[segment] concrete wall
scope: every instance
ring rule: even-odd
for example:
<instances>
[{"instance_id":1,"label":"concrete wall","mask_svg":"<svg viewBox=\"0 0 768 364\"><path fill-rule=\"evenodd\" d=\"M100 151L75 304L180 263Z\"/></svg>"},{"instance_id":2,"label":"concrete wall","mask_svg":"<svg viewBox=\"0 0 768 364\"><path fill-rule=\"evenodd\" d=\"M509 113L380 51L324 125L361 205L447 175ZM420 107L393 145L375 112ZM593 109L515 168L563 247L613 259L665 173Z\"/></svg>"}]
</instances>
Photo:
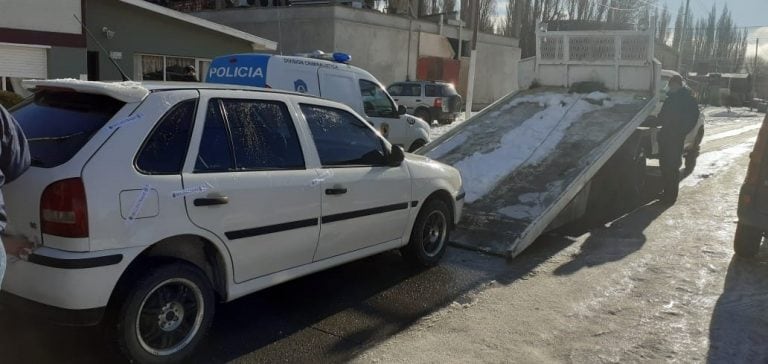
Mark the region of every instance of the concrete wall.
<instances>
[{"instance_id":1,"label":"concrete wall","mask_svg":"<svg viewBox=\"0 0 768 364\"><path fill-rule=\"evenodd\" d=\"M419 43L425 38L421 34L439 35L440 27L436 23L383 14L375 11L339 6L312 6L285 8L249 8L199 12L194 15L278 42L278 53L291 54L306 52L318 49L326 51L343 51L352 55L352 64L367 70L386 85L409 78L415 80L419 48L430 47ZM480 55L477 67L477 86L475 90L475 101L478 106L487 105L517 88L517 65L520 55L517 39L480 34L478 48ZM455 27L444 26L442 36L457 38L459 30ZM461 34L464 40L471 39L471 32L466 30ZM457 85L458 89L463 90L462 85ZM466 74L462 78L466 83Z\"/></svg>"},{"instance_id":2,"label":"concrete wall","mask_svg":"<svg viewBox=\"0 0 768 364\"><path fill-rule=\"evenodd\" d=\"M122 52L122 59L117 61L120 66L130 77L134 77L134 55L138 53L202 58L212 58L225 54L251 52L252 48L249 42L218 32L210 30L114 0L87 1L87 25L105 48L109 51ZM102 80L120 80L119 73L109 60L108 55L101 51L93 41L88 39L88 51L100 51L100 59L99 66ZM104 26L115 32L113 39L108 39L101 31Z\"/></svg>"},{"instance_id":3,"label":"concrete wall","mask_svg":"<svg viewBox=\"0 0 768 364\"><path fill-rule=\"evenodd\" d=\"M536 57L530 57L520 61L518 67L518 85L519 89L529 89L536 77L535 69L536 61Z\"/></svg>"},{"instance_id":4,"label":"concrete wall","mask_svg":"<svg viewBox=\"0 0 768 364\"><path fill-rule=\"evenodd\" d=\"M74 34L81 34L81 27L77 20L73 17L73 14L81 18L81 0L30 1L28 0L2 0L0 3L0 28L6 28Z\"/></svg>"},{"instance_id":5,"label":"concrete wall","mask_svg":"<svg viewBox=\"0 0 768 364\"><path fill-rule=\"evenodd\" d=\"M80 75L87 73L87 68L86 49L82 48L54 47L48 49L47 60L48 78L72 78L79 79Z\"/></svg>"}]
</instances>

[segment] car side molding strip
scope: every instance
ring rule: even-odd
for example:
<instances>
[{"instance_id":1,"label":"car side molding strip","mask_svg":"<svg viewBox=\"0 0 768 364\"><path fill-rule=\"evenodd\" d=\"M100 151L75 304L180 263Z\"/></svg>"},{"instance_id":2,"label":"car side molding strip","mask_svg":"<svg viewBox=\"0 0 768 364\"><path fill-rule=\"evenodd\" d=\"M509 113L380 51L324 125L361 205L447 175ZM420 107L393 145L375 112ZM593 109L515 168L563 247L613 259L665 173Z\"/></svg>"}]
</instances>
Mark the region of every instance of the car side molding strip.
<instances>
[{"instance_id":1,"label":"car side molding strip","mask_svg":"<svg viewBox=\"0 0 768 364\"><path fill-rule=\"evenodd\" d=\"M229 240L233 240L269 234L313 226L317 226L319 222L319 218L314 218L310 219L302 220L260 227L228 232L224 234Z\"/></svg>"}]
</instances>

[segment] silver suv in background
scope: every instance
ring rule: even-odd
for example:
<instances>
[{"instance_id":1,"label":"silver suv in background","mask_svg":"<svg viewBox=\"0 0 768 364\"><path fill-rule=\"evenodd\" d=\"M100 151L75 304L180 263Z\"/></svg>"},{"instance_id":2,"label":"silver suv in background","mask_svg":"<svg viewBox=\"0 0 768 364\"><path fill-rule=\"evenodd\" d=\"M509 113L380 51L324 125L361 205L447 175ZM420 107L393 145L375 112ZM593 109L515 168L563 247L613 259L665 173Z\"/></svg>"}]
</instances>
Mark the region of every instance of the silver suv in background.
<instances>
[{"instance_id":1,"label":"silver suv in background","mask_svg":"<svg viewBox=\"0 0 768 364\"><path fill-rule=\"evenodd\" d=\"M431 124L433 120L437 120L440 124L449 124L453 122L461 111L462 98L457 92L451 83L439 81L408 81L395 83L389 86L387 90L397 103L406 107L408 112L426 121Z\"/></svg>"}]
</instances>

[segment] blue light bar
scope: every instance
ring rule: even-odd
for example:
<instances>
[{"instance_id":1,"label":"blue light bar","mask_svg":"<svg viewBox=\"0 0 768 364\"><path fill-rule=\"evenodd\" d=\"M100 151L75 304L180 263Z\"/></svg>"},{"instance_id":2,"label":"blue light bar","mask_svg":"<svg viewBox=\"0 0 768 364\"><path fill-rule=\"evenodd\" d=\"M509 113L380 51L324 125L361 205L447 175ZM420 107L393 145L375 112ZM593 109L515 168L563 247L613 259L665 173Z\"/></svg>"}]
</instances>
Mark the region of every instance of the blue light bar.
<instances>
[{"instance_id":1,"label":"blue light bar","mask_svg":"<svg viewBox=\"0 0 768 364\"><path fill-rule=\"evenodd\" d=\"M350 62L352 58L351 55L345 53L339 52L334 52L332 55L334 61L337 62L342 63L346 63Z\"/></svg>"}]
</instances>

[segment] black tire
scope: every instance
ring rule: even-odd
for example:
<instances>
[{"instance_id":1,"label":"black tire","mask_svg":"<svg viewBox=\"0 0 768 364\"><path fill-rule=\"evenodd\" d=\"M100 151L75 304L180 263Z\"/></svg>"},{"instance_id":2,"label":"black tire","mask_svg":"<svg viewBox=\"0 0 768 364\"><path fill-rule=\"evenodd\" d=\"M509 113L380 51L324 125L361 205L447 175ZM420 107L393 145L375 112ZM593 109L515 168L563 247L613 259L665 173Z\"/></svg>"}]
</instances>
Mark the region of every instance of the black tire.
<instances>
[{"instance_id":1,"label":"black tire","mask_svg":"<svg viewBox=\"0 0 768 364\"><path fill-rule=\"evenodd\" d=\"M418 267L432 267L438 264L445 252L448 244L451 226L451 216L449 207L444 201L437 199L430 199L422 207L418 215L411 233L409 243L401 249L402 256L411 264Z\"/></svg>"},{"instance_id":2,"label":"black tire","mask_svg":"<svg viewBox=\"0 0 768 364\"><path fill-rule=\"evenodd\" d=\"M414 152L425 145L426 145L426 141L425 141L421 139L417 139L417 140L413 142L411 146L409 147L408 152L412 153Z\"/></svg>"},{"instance_id":3,"label":"black tire","mask_svg":"<svg viewBox=\"0 0 768 364\"><path fill-rule=\"evenodd\" d=\"M447 125L451 124L456 120L453 118L446 118L448 119L443 119L439 120L439 124L443 125Z\"/></svg>"},{"instance_id":4,"label":"black tire","mask_svg":"<svg viewBox=\"0 0 768 364\"><path fill-rule=\"evenodd\" d=\"M757 255L763 238L763 232L758 229L739 223L737 227L734 239L734 250L737 256L745 258L752 258Z\"/></svg>"},{"instance_id":5,"label":"black tire","mask_svg":"<svg viewBox=\"0 0 768 364\"><path fill-rule=\"evenodd\" d=\"M416 109L415 116L422 119L428 123L430 125L432 125L432 119L429 110L422 108Z\"/></svg>"},{"instance_id":6,"label":"black tire","mask_svg":"<svg viewBox=\"0 0 768 364\"><path fill-rule=\"evenodd\" d=\"M185 263L173 263L160 266L150 270L145 274L129 289L120 308L115 328L117 343L123 353L134 362L143 363L177 363L182 361L192 353L211 325L215 309L214 294L208 279L200 269ZM156 320L153 311L157 312Z\"/></svg>"}]
</instances>

